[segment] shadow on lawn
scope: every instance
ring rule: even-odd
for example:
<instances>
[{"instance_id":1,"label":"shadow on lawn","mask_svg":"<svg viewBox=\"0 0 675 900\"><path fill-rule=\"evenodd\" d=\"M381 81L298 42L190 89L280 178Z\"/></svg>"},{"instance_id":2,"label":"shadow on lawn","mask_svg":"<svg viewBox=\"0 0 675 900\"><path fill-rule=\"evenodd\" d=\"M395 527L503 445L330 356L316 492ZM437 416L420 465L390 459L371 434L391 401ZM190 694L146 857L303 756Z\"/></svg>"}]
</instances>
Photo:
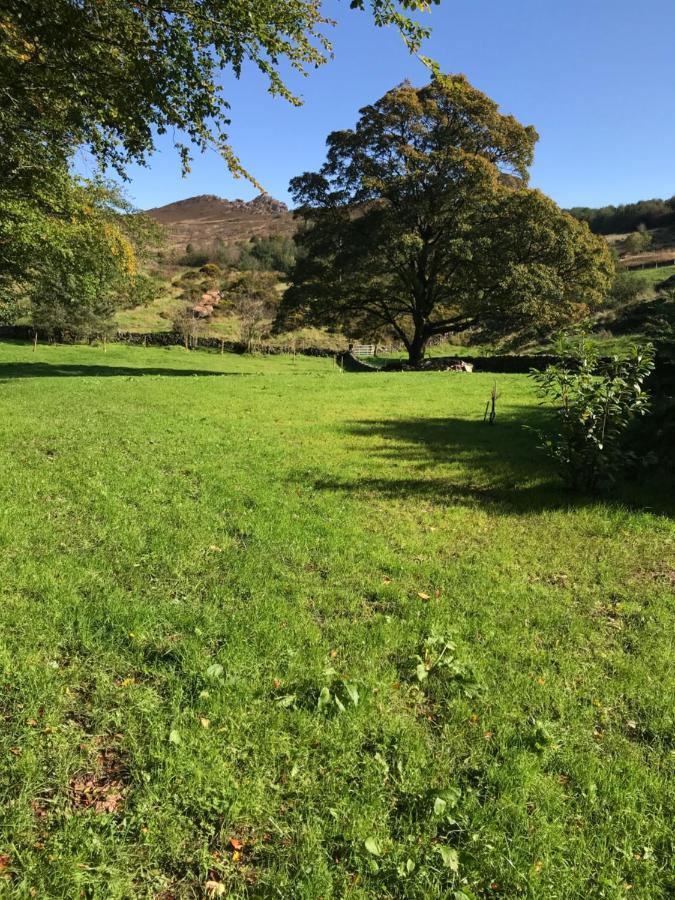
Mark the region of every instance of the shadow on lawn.
<instances>
[{"instance_id":1,"label":"shadow on lawn","mask_svg":"<svg viewBox=\"0 0 675 900\"><path fill-rule=\"evenodd\" d=\"M539 447L538 429L546 430L551 421L550 412L530 407L512 408L491 427L482 421L451 418L358 421L347 429L347 434L372 441L373 436L382 438L371 457L367 475L350 480L317 480L315 487L328 490L373 492L394 499L415 497L446 505L488 506L499 514L522 514L537 511L574 508L600 503L673 516L675 512L675 492L656 478L630 481L609 495L580 495L567 490L557 475L554 466Z\"/></svg>"},{"instance_id":2,"label":"shadow on lawn","mask_svg":"<svg viewBox=\"0 0 675 900\"><path fill-rule=\"evenodd\" d=\"M248 373L227 372L193 369L177 369L158 367L139 368L122 366L106 365L55 364L36 362L5 362L0 364L0 381L8 381L19 378L66 377L78 377L87 376L94 377L125 376L130 377L137 376L169 376L174 377L243 375Z\"/></svg>"}]
</instances>

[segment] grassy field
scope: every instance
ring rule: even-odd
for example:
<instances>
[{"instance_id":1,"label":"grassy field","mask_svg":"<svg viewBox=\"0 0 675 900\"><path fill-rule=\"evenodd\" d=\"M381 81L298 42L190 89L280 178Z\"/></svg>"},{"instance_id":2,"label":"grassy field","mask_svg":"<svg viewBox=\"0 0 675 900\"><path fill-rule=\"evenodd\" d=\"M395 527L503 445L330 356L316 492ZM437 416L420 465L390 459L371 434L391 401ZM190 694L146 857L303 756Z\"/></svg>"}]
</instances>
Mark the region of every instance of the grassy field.
<instances>
[{"instance_id":1,"label":"grassy field","mask_svg":"<svg viewBox=\"0 0 675 900\"><path fill-rule=\"evenodd\" d=\"M672 821L675 539L673 484L632 484L613 500L584 500L566 495L539 450L533 428L546 420L526 376L497 377L501 396L494 428L481 423L493 376L446 374L341 375L330 360L237 357L169 349L29 347L0 344L0 663L2 670L0 750L0 896L25 898L427 898L655 899L674 896Z\"/></svg>"},{"instance_id":2,"label":"grassy field","mask_svg":"<svg viewBox=\"0 0 675 900\"><path fill-rule=\"evenodd\" d=\"M645 280L651 287L667 279L675 274L675 266L663 266L658 268L632 270L631 273L634 277Z\"/></svg>"}]
</instances>

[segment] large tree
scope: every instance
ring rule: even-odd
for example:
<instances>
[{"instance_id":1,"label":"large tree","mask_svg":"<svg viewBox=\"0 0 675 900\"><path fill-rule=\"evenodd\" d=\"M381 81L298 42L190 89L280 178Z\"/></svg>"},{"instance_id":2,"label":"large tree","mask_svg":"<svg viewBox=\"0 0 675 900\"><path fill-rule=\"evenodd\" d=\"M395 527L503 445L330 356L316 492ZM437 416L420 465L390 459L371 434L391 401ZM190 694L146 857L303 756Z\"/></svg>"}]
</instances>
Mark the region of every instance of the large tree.
<instances>
[{"instance_id":1,"label":"large tree","mask_svg":"<svg viewBox=\"0 0 675 900\"><path fill-rule=\"evenodd\" d=\"M437 76L426 86L418 89L405 82L362 110L356 128L329 134L327 159L321 170L292 179L291 188L302 223L297 238L300 254L278 315L277 328L302 323L341 326L354 335L373 332L376 327L392 330L406 346L412 364L419 362L431 336L478 327L502 334L533 325L551 327L581 316L603 299L610 286L614 266L604 241L542 194L526 186L537 133L500 112L495 103L460 76Z\"/></svg>"}]
</instances>

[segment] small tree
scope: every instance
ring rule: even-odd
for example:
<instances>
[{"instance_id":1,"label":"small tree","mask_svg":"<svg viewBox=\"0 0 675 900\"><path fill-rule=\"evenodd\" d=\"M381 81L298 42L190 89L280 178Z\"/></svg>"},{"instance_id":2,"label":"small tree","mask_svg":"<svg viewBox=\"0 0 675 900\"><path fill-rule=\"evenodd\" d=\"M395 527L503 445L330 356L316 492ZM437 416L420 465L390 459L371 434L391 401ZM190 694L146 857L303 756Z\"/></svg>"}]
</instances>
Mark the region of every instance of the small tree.
<instances>
[{"instance_id":1,"label":"small tree","mask_svg":"<svg viewBox=\"0 0 675 900\"><path fill-rule=\"evenodd\" d=\"M588 491L609 488L625 468L636 459L636 453L626 450L623 442L629 425L636 416L642 416L649 410L649 398L643 389L644 381L654 368L652 345L642 348L633 345L626 357L615 356L607 362L599 363L597 347L582 338L577 345L563 337L556 345L558 362L543 372L532 371L531 375L541 396L555 403L558 429L552 434L540 433L543 447L558 464L563 479L574 489Z\"/></svg>"},{"instance_id":2,"label":"small tree","mask_svg":"<svg viewBox=\"0 0 675 900\"><path fill-rule=\"evenodd\" d=\"M195 345L200 334L202 334L204 329L204 323L190 308L186 307L175 314L172 325L174 332L180 335L183 341L186 350Z\"/></svg>"},{"instance_id":3,"label":"small tree","mask_svg":"<svg viewBox=\"0 0 675 900\"><path fill-rule=\"evenodd\" d=\"M624 254L635 254L643 252L647 250L651 244L652 238L644 225L640 225L638 229L627 236L622 243L622 250Z\"/></svg>"},{"instance_id":4,"label":"small tree","mask_svg":"<svg viewBox=\"0 0 675 900\"><path fill-rule=\"evenodd\" d=\"M240 324L240 336L247 346L248 352L252 352L255 348L269 333L272 319L276 311L278 302L277 279L273 273L251 271L242 273L236 278L224 286L222 292L225 303L231 312L238 317Z\"/></svg>"}]
</instances>

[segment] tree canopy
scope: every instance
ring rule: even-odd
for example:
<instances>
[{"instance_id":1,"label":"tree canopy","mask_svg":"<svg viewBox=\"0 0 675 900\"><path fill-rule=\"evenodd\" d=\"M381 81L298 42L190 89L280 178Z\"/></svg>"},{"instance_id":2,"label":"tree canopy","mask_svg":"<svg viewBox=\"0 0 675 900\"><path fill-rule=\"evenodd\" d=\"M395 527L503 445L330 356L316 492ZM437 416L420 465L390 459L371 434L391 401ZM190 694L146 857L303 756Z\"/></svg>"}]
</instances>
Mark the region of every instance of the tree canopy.
<instances>
[{"instance_id":1,"label":"tree canopy","mask_svg":"<svg viewBox=\"0 0 675 900\"><path fill-rule=\"evenodd\" d=\"M325 31L333 23L323 15L321 0L0 0L0 147L5 177L19 178L80 146L87 146L99 162L122 169L128 161L143 162L153 148L155 136L175 129L200 148L215 144L235 173L243 171L227 141L228 103L218 76L225 69L239 77L246 62L254 65L268 77L270 91L294 103L300 102L286 85L279 71L285 64L303 73L326 62L332 48ZM352 9L370 9L377 24L398 26L410 49L416 52L428 31L405 12L424 10L431 5L425 0L351 0ZM175 140L187 168L189 160L188 147L181 135Z\"/></svg>"},{"instance_id":2,"label":"tree canopy","mask_svg":"<svg viewBox=\"0 0 675 900\"><path fill-rule=\"evenodd\" d=\"M82 183L62 171L49 185L49 203L40 203L41 197L27 199L0 193L0 320L10 321L18 317L29 318L37 330L48 335L86 337L106 332L116 309L148 299L149 279L139 271L139 258L154 239L154 227L144 217L132 215L115 188L102 183Z\"/></svg>"},{"instance_id":3,"label":"tree canopy","mask_svg":"<svg viewBox=\"0 0 675 900\"><path fill-rule=\"evenodd\" d=\"M278 329L300 322L344 327L353 335L372 333L374 328L391 329L407 347L411 362L419 361L431 336L478 327L500 334L528 326L553 327L580 316L606 296L614 269L605 242L526 183L538 134L499 111L497 104L469 84L464 76L437 76L421 89L405 82L362 110L356 128L329 134L327 158L321 170L292 179L291 188L303 226L298 232L299 256L279 313Z\"/></svg>"}]
</instances>

